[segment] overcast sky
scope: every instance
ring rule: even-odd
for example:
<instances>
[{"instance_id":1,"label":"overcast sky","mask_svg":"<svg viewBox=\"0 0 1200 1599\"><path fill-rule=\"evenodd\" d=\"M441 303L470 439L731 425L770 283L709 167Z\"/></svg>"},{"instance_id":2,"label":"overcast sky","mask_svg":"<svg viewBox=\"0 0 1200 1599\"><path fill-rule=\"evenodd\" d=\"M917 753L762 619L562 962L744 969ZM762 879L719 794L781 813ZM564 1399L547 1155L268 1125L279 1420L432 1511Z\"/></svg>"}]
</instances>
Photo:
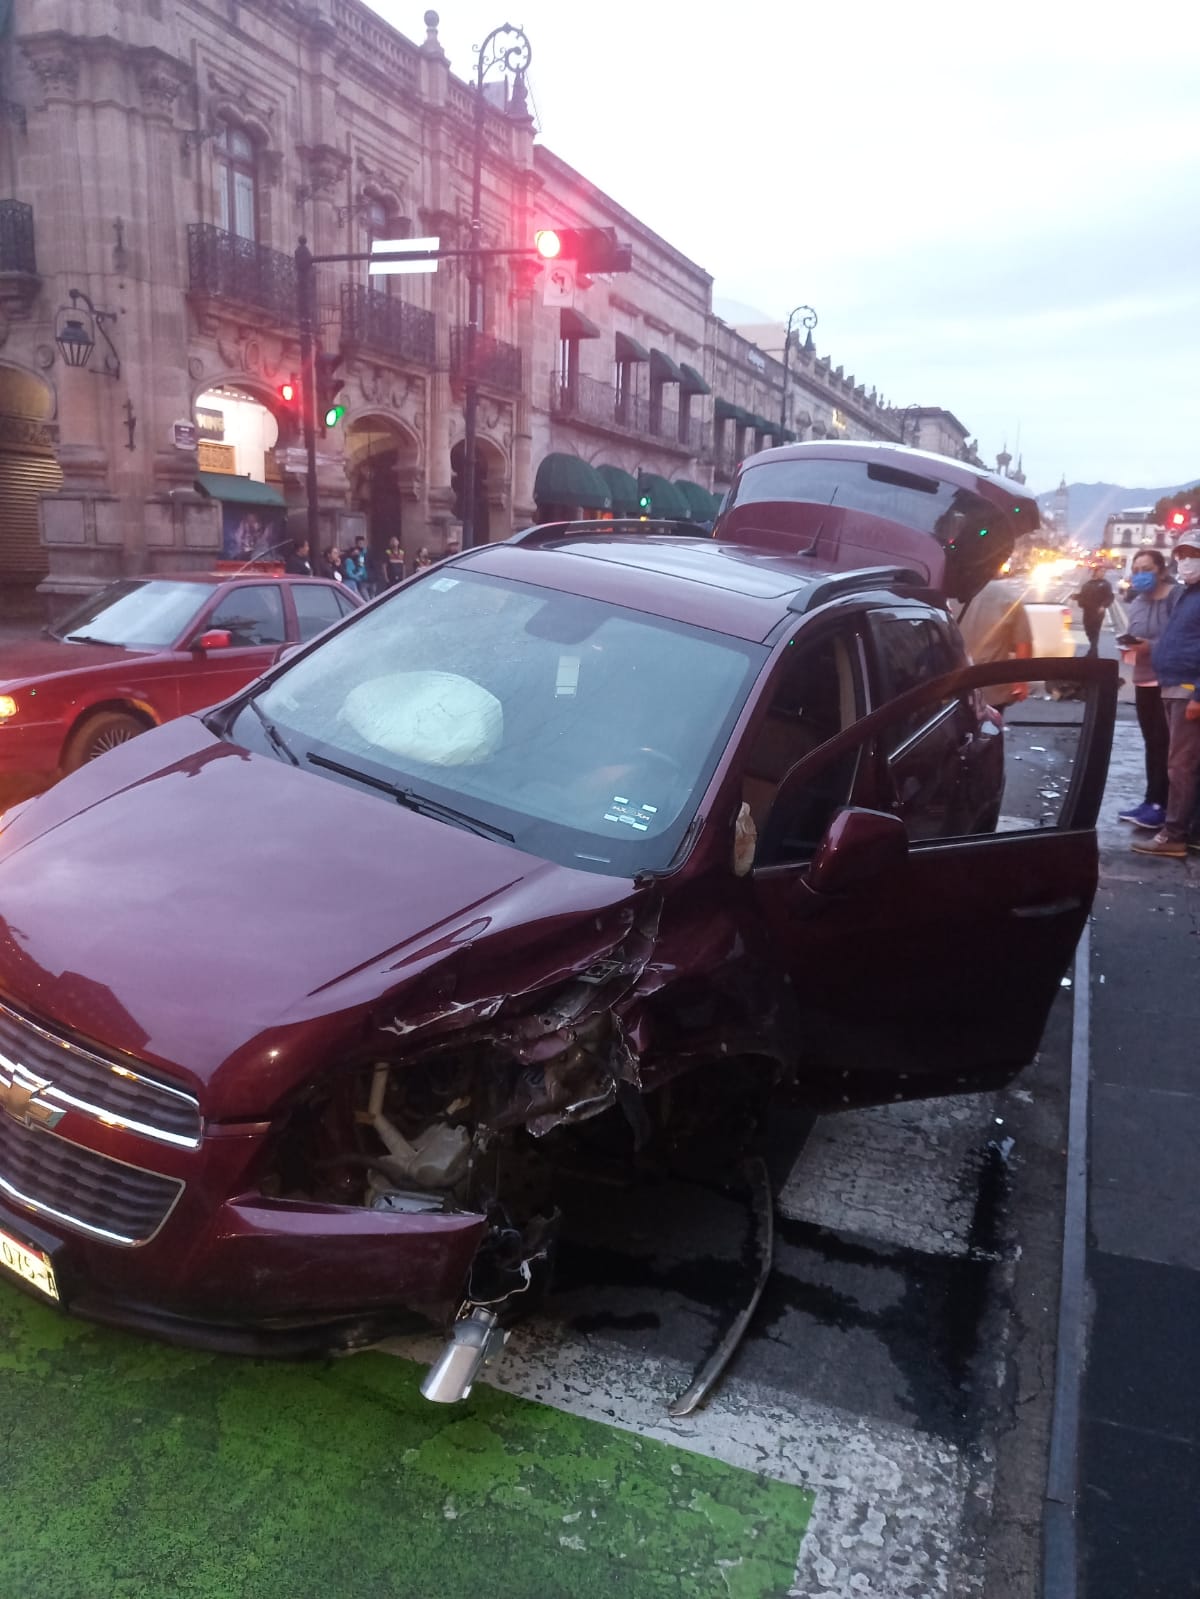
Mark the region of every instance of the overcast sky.
<instances>
[{"instance_id":1,"label":"overcast sky","mask_svg":"<svg viewBox=\"0 0 1200 1599\"><path fill-rule=\"evenodd\" d=\"M804 301L818 309L817 349L896 404L934 404L955 412L990 460L1004 443L1022 452L1032 488L1053 488L1059 477L1153 488L1200 476L1200 102L1196 87L1200 9L1163 0L1117 6L1061 0L996 4L863 0L817 8L780 0L719 8L674 0L527 0L510 18L525 27L534 49L530 81L541 141L713 274L714 296L780 318ZM474 74L473 45L507 17L488 0L445 0L439 36L459 77ZM407 0L369 0L400 31L420 43L424 8Z\"/></svg>"}]
</instances>

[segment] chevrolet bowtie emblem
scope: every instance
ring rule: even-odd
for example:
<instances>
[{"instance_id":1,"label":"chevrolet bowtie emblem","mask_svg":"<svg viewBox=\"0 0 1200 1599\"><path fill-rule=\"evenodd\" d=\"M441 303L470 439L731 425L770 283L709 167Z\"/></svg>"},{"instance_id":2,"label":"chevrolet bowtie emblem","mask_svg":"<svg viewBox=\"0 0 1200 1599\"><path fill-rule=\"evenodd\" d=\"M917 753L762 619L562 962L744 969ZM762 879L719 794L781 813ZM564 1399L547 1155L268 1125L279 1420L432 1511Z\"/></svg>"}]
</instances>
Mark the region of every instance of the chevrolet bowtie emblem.
<instances>
[{"instance_id":1,"label":"chevrolet bowtie emblem","mask_svg":"<svg viewBox=\"0 0 1200 1599\"><path fill-rule=\"evenodd\" d=\"M14 1073L12 1080L7 1082L0 1077L0 1108L15 1120L28 1127L54 1128L66 1113L55 1107L39 1097L52 1087L49 1081L30 1077L28 1082L19 1081Z\"/></svg>"}]
</instances>

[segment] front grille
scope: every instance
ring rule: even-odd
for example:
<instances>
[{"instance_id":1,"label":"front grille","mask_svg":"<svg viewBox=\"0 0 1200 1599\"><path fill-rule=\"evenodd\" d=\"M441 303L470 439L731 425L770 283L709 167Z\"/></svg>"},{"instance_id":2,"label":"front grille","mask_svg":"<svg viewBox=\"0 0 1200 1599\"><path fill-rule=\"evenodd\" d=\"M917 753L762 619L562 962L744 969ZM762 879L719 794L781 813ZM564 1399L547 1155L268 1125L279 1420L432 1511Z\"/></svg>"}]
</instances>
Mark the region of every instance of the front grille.
<instances>
[{"instance_id":1,"label":"front grille","mask_svg":"<svg viewBox=\"0 0 1200 1599\"><path fill-rule=\"evenodd\" d=\"M96 1055L34 1023L0 1003L0 1085L9 1086L19 1068L24 1077L47 1083L38 1097L64 1108L76 1110L150 1138L181 1147L197 1147L200 1141L201 1121L197 1099L132 1069Z\"/></svg>"},{"instance_id":2,"label":"front grille","mask_svg":"<svg viewBox=\"0 0 1200 1599\"><path fill-rule=\"evenodd\" d=\"M50 1132L21 1124L0 1112L0 1192L53 1220L89 1235L119 1245L133 1245L149 1241L165 1221L184 1185L179 1181L124 1164L70 1142Z\"/></svg>"}]
</instances>

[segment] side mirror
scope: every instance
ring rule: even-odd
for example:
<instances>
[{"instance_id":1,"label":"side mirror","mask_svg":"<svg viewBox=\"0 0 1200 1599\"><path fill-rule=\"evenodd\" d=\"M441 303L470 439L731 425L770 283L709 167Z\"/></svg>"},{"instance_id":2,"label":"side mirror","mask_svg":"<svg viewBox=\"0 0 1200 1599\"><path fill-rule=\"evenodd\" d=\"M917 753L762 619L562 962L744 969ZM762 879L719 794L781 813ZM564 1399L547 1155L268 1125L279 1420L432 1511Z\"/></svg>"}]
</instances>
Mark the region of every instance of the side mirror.
<instances>
[{"instance_id":1,"label":"side mirror","mask_svg":"<svg viewBox=\"0 0 1200 1599\"><path fill-rule=\"evenodd\" d=\"M192 642L190 648L195 651L206 652L212 650L226 649L232 646L232 635L228 630L218 629L210 629L195 638Z\"/></svg>"},{"instance_id":2,"label":"side mirror","mask_svg":"<svg viewBox=\"0 0 1200 1599\"><path fill-rule=\"evenodd\" d=\"M907 859L909 845L907 830L902 820L892 814L865 809L847 809L840 812L831 823L810 863L807 879L808 888L823 895L835 895L897 867Z\"/></svg>"}]
</instances>

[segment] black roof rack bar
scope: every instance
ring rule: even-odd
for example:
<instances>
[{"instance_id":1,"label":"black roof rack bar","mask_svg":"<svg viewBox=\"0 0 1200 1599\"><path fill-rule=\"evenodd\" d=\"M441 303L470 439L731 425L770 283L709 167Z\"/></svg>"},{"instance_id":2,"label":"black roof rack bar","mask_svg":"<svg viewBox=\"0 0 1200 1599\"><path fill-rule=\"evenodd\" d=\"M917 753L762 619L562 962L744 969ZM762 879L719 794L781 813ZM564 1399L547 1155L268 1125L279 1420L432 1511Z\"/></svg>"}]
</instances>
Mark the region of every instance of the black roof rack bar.
<instances>
[{"instance_id":1,"label":"black roof rack bar","mask_svg":"<svg viewBox=\"0 0 1200 1599\"><path fill-rule=\"evenodd\" d=\"M536 524L513 534L506 542L510 544L536 544L564 537L575 537L581 534L603 536L615 533L663 534L705 538L709 536L697 524L677 519L661 518L615 518L611 519L587 519Z\"/></svg>"},{"instance_id":2,"label":"black roof rack bar","mask_svg":"<svg viewBox=\"0 0 1200 1599\"><path fill-rule=\"evenodd\" d=\"M788 610L801 613L807 612L841 595L875 588L890 589L898 586L925 587L928 579L911 568L881 566L861 568L827 578L797 592L789 601Z\"/></svg>"}]
</instances>

